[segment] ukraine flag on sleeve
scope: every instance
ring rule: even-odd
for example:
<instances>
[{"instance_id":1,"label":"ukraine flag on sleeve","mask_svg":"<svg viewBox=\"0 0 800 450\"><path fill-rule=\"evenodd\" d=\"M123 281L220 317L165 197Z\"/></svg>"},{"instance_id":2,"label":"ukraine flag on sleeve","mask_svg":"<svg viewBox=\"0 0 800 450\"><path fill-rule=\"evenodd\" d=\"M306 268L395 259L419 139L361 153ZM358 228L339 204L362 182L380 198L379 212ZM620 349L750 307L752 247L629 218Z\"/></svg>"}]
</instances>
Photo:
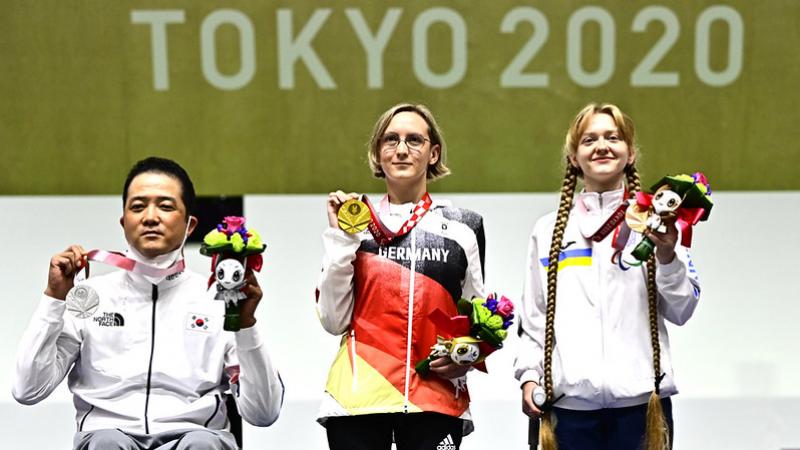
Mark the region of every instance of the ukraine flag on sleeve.
<instances>
[{"instance_id":1,"label":"ukraine flag on sleeve","mask_svg":"<svg viewBox=\"0 0 800 450\"><path fill-rule=\"evenodd\" d=\"M558 269L559 271L566 267L575 266L591 266L592 262L592 248L585 248L583 249L575 249L563 251L559 254L559 260ZM544 268L549 268L549 257L539 259Z\"/></svg>"}]
</instances>

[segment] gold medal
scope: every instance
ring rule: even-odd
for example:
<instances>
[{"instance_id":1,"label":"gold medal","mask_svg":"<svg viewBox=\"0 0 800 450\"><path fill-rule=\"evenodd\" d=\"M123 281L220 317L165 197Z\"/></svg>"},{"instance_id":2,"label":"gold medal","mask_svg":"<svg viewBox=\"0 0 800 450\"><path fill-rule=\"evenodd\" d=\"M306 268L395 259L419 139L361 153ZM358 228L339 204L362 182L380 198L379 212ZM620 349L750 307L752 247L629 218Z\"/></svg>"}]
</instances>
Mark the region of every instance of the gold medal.
<instances>
[{"instance_id":1,"label":"gold medal","mask_svg":"<svg viewBox=\"0 0 800 450\"><path fill-rule=\"evenodd\" d=\"M344 231L350 234L358 233L366 229L371 219L369 209L365 203L356 199L350 199L341 205L337 214L339 227Z\"/></svg>"}]
</instances>

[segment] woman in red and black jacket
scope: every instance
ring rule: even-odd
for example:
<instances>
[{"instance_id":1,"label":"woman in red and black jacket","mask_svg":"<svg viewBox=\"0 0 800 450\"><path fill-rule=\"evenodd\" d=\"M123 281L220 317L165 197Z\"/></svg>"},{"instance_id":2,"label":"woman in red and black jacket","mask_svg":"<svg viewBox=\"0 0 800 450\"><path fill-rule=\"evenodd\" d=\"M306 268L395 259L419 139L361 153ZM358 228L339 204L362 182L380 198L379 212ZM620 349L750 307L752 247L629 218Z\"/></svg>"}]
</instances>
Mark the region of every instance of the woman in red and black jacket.
<instances>
[{"instance_id":1,"label":"woman in red and black jacket","mask_svg":"<svg viewBox=\"0 0 800 450\"><path fill-rule=\"evenodd\" d=\"M437 308L452 316L457 314L457 299L483 295L484 232L481 216L431 197L427 191L427 183L447 175L445 142L431 112L423 105L399 104L386 111L376 123L368 151L370 167L376 177L386 179L387 194L373 211L372 229L349 235L338 227L337 214L342 203L360 196L339 191L330 193L328 199L329 226L323 233L325 253L318 289L317 308L323 327L330 333L342 336L341 346L331 367L319 419L326 426L330 449L390 449L393 438L399 450L442 448L458 450L462 436L472 431L466 380L467 367L454 364L447 356L431 362L431 375L422 378L414 371L414 364L427 357L436 341L437 331L427 316Z\"/></svg>"}]
</instances>

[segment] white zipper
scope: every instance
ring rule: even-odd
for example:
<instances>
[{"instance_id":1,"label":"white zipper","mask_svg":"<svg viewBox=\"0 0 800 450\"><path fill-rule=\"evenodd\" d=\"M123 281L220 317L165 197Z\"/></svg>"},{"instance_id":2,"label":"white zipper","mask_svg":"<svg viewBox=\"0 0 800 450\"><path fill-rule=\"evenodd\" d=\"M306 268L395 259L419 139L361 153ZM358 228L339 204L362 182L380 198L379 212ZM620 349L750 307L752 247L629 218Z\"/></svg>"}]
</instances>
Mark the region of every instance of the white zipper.
<instances>
[{"instance_id":1,"label":"white zipper","mask_svg":"<svg viewBox=\"0 0 800 450\"><path fill-rule=\"evenodd\" d=\"M358 388L358 379L357 360L355 331L354 329L351 329L350 337L351 341L350 349L351 351L352 373L353 374L352 387L351 386L352 391L356 391Z\"/></svg>"},{"instance_id":2,"label":"white zipper","mask_svg":"<svg viewBox=\"0 0 800 450\"><path fill-rule=\"evenodd\" d=\"M407 346L406 353L404 401L404 412L408 413L409 398L409 394L411 358L412 328L413 320L414 290L415 282L416 250L415 228L410 231L411 237L411 249L412 255L411 260L409 285L408 306Z\"/></svg>"},{"instance_id":3,"label":"white zipper","mask_svg":"<svg viewBox=\"0 0 800 450\"><path fill-rule=\"evenodd\" d=\"M607 390L608 368L606 355L607 347L607 337L605 319L606 297L606 292L603 286L605 280L601 280L600 285L601 295L598 303L600 320L601 342L601 356L603 363L601 373L602 378L601 383L602 403L606 408L609 400ZM602 277L603 272L602 269L600 272Z\"/></svg>"},{"instance_id":4,"label":"white zipper","mask_svg":"<svg viewBox=\"0 0 800 450\"><path fill-rule=\"evenodd\" d=\"M592 243L592 264L596 264L598 288L599 295L598 296L597 306L599 309L599 313L601 337L601 359L602 363L601 372L601 390L602 404L607 407L609 400L607 385L609 378L609 368L607 362L606 353L608 348L607 344L606 321L606 310L608 303L607 293L608 293L606 276L611 272L606 272L605 266L607 265L606 254L601 251L605 248L599 243ZM601 207L601 218L603 212ZM602 194L601 196L601 204L602 206Z\"/></svg>"}]
</instances>

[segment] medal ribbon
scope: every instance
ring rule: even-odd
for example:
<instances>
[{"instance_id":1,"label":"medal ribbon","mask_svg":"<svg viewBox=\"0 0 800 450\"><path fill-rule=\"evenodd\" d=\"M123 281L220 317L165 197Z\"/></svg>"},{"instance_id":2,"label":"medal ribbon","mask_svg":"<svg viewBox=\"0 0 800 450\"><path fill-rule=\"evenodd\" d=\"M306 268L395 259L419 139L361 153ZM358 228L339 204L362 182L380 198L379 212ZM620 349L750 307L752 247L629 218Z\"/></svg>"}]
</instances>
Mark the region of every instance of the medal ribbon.
<instances>
[{"instance_id":1,"label":"medal ribbon","mask_svg":"<svg viewBox=\"0 0 800 450\"><path fill-rule=\"evenodd\" d=\"M615 251L611 258L612 263L619 263L622 270L628 270L621 263L621 253L627 243L631 230L625 221L626 212L629 206L628 191L626 188L623 195L623 201L609 217L595 232L590 238L593 242L600 242L608 236L613 229L612 247Z\"/></svg>"},{"instance_id":2,"label":"medal ribbon","mask_svg":"<svg viewBox=\"0 0 800 450\"><path fill-rule=\"evenodd\" d=\"M613 230L622 222L625 217L625 213L628 207L628 191L626 189L623 195L623 200L620 205L602 225L598 229L590 238L593 242L600 242ZM615 236L620 233L618 228Z\"/></svg>"},{"instance_id":3,"label":"medal ribbon","mask_svg":"<svg viewBox=\"0 0 800 450\"><path fill-rule=\"evenodd\" d=\"M88 252L87 256L87 260L99 262L117 267L137 274L154 278L159 278L168 276L185 270L185 263L184 259L180 259L167 268L158 268L136 261L117 252L111 252L96 249ZM87 279L89 276L89 265L87 264L85 270Z\"/></svg>"},{"instance_id":4,"label":"medal ribbon","mask_svg":"<svg viewBox=\"0 0 800 450\"><path fill-rule=\"evenodd\" d=\"M398 236L402 236L410 232L428 211L432 204L432 200L429 194L426 192L421 199L415 206L410 217L400 228L396 233L391 231L381 221L374 207L366 195L362 196L362 200L366 205L369 210L371 218L368 228L375 239L381 246L385 245Z\"/></svg>"}]
</instances>

